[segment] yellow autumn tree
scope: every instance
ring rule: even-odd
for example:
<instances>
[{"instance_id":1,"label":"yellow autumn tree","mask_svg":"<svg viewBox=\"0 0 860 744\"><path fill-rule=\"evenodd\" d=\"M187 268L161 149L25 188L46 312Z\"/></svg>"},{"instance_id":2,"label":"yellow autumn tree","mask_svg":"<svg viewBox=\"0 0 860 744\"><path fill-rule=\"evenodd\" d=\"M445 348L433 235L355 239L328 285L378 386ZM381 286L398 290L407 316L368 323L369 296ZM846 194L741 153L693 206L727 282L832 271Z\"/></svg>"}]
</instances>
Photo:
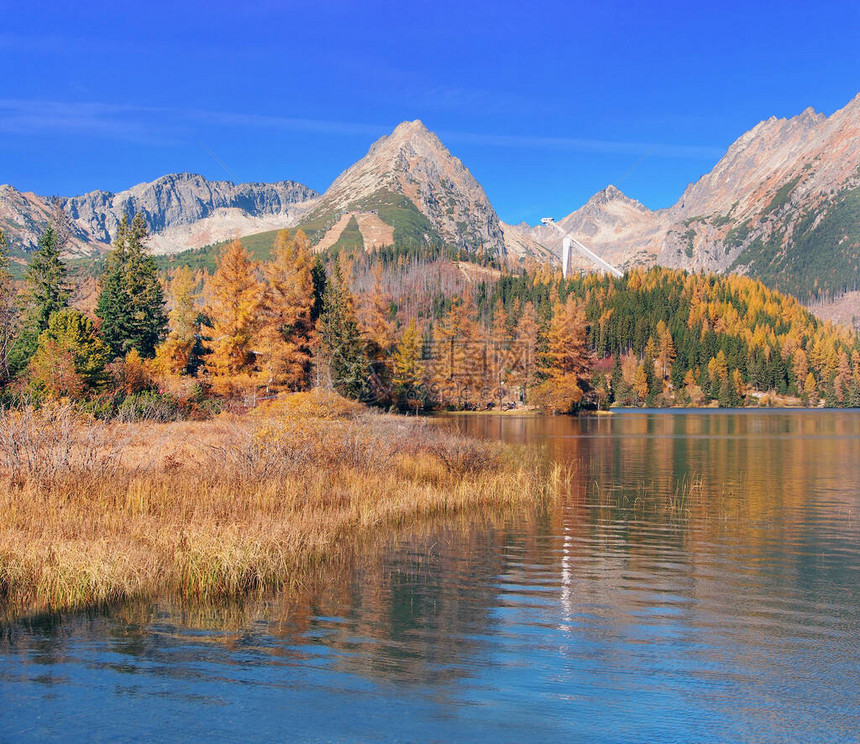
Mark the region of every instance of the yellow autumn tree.
<instances>
[{"instance_id":1,"label":"yellow autumn tree","mask_svg":"<svg viewBox=\"0 0 860 744\"><path fill-rule=\"evenodd\" d=\"M545 378L535 390L534 400L544 409L551 412L569 412L579 405L590 386L589 381L591 375L592 355L587 344L587 331L584 307L573 296L569 296L565 304L556 304L547 339L547 349L541 361L541 371Z\"/></svg>"},{"instance_id":2,"label":"yellow autumn tree","mask_svg":"<svg viewBox=\"0 0 860 744\"><path fill-rule=\"evenodd\" d=\"M391 296L383 289L381 268L378 264L373 270L374 282L371 291L361 295L360 304L358 310L358 318L362 333L366 341L369 355L373 360L380 361L385 359L391 350L395 340L394 325L390 318Z\"/></svg>"},{"instance_id":3,"label":"yellow autumn tree","mask_svg":"<svg viewBox=\"0 0 860 744\"><path fill-rule=\"evenodd\" d=\"M174 273L169 285L169 293L171 308L169 315L169 333L165 340L157 347L153 366L160 373L170 375L182 374L194 371L190 369L198 328L198 310L196 305L198 294L198 280L190 267L179 267Z\"/></svg>"},{"instance_id":4,"label":"yellow autumn tree","mask_svg":"<svg viewBox=\"0 0 860 744\"><path fill-rule=\"evenodd\" d=\"M803 396L808 399L810 403L814 404L817 403L818 389L813 373L809 372L804 383L803 390Z\"/></svg>"},{"instance_id":5,"label":"yellow autumn tree","mask_svg":"<svg viewBox=\"0 0 860 744\"><path fill-rule=\"evenodd\" d=\"M658 322L656 330L657 338L656 347L656 357L655 361L658 368L659 375L663 380L667 379L671 371L671 367L675 360L676 354L672 336L665 322L661 318Z\"/></svg>"},{"instance_id":6,"label":"yellow autumn tree","mask_svg":"<svg viewBox=\"0 0 860 744\"><path fill-rule=\"evenodd\" d=\"M395 348L392 363L392 380L395 396L400 404L417 409L423 405L423 394L421 389L422 373L420 364L421 346L421 340L414 319L411 319Z\"/></svg>"},{"instance_id":7,"label":"yellow autumn tree","mask_svg":"<svg viewBox=\"0 0 860 744\"><path fill-rule=\"evenodd\" d=\"M226 248L218 261L217 270L207 283L207 313L212 323L212 352L208 357L206 363L207 370L215 377L226 378L251 375L255 370L258 343L259 313L264 290L257 276L257 267L240 241L236 238Z\"/></svg>"},{"instance_id":8,"label":"yellow autumn tree","mask_svg":"<svg viewBox=\"0 0 860 744\"><path fill-rule=\"evenodd\" d=\"M314 290L312 274L313 260L308 239L300 229L293 237L285 229L277 235L271 261L264 266L264 284L259 306L259 363L263 372L263 380L267 386L284 387L295 390L308 386L311 363L312 312L314 303Z\"/></svg>"},{"instance_id":9,"label":"yellow autumn tree","mask_svg":"<svg viewBox=\"0 0 860 744\"><path fill-rule=\"evenodd\" d=\"M711 387L713 391L719 390L721 384L727 380L729 375L729 370L727 358L724 351L720 349L716 356L711 358L708 363L708 371Z\"/></svg>"},{"instance_id":10,"label":"yellow autumn tree","mask_svg":"<svg viewBox=\"0 0 860 744\"><path fill-rule=\"evenodd\" d=\"M513 348L514 354L514 383L519 387L521 400L525 400L528 388L532 385L537 367L536 354L537 350L539 329L536 312L533 303L529 301L525 303L516 328Z\"/></svg>"},{"instance_id":11,"label":"yellow autumn tree","mask_svg":"<svg viewBox=\"0 0 860 744\"><path fill-rule=\"evenodd\" d=\"M487 384L488 370L486 348L480 337L470 296L454 298L450 309L434 329L434 350L430 380L436 398L441 405L456 408L474 408L484 403L484 390Z\"/></svg>"},{"instance_id":12,"label":"yellow autumn tree","mask_svg":"<svg viewBox=\"0 0 860 744\"><path fill-rule=\"evenodd\" d=\"M500 298L495 304L488 338L489 354L489 377L492 383L494 397L500 406L508 396L511 383L515 383L515 375L514 364L511 353L511 335L509 330L508 315Z\"/></svg>"},{"instance_id":13,"label":"yellow autumn tree","mask_svg":"<svg viewBox=\"0 0 860 744\"><path fill-rule=\"evenodd\" d=\"M798 348L793 352L792 359L792 372L794 376L798 393L802 394L806 378L809 371L807 356L803 349Z\"/></svg>"}]
</instances>

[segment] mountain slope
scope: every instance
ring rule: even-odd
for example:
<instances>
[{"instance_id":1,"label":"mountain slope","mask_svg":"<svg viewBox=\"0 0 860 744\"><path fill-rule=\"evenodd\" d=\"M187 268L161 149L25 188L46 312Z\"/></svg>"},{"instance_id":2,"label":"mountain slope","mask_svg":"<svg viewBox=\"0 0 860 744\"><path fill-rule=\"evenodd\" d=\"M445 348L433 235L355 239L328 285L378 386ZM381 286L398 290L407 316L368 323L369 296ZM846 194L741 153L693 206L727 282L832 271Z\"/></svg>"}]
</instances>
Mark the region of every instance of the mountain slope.
<instances>
[{"instance_id":1,"label":"mountain slope","mask_svg":"<svg viewBox=\"0 0 860 744\"><path fill-rule=\"evenodd\" d=\"M822 289L837 289L860 278L860 263L857 258L860 236L856 187L860 185L860 95L828 118L809 109L790 119L770 119L756 126L734 143L714 169L688 188L673 210L676 218L668 232L657 261L663 265L735 271L759 277L774 286L802 297ZM679 227L682 216L689 240Z\"/></svg>"}]
</instances>

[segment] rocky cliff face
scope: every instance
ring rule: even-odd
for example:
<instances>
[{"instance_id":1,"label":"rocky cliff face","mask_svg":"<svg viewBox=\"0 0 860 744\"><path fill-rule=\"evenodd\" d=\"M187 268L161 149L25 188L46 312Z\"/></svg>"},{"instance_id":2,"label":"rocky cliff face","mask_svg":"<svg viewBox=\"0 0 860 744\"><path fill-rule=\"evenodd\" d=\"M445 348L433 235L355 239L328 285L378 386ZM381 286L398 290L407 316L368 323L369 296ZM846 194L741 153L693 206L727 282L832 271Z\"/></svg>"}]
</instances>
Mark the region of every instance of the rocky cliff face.
<instances>
[{"instance_id":1,"label":"rocky cliff face","mask_svg":"<svg viewBox=\"0 0 860 744\"><path fill-rule=\"evenodd\" d=\"M320 199L309 208L307 218L311 224L321 225L315 237L320 243L337 245L337 237L329 233L336 230L346 212L378 215L382 221L394 227L394 238L407 242L443 243L497 255L505 254L504 233L499 219L482 188L462 162L451 154L438 138L419 121L401 123L393 132L374 143L367 155L340 175Z\"/></svg>"},{"instance_id":2,"label":"rocky cliff face","mask_svg":"<svg viewBox=\"0 0 860 744\"><path fill-rule=\"evenodd\" d=\"M0 228L5 234L13 250L27 250L35 247L42 232L48 221L51 209L49 201L30 192L21 192L8 184L0 185Z\"/></svg>"},{"instance_id":3,"label":"rocky cliff face","mask_svg":"<svg viewBox=\"0 0 860 744\"><path fill-rule=\"evenodd\" d=\"M765 120L736 141L712 171L688 187L677 204L670 211L673 218L656 261L668 266L719 271L740 271L763 279L774 286L802 297L820 289L840 290L847 280L860 279L860 261L856 260L860 239L858 187L860 183L860 96L828 118L809 109L794 118Z\"/></svg>"},{"instance_id":4,"label":"rocky cliff face","mask_svg":"<svg viewBox=\"0 0 860 744\"><path fill-rule=\"evenodd\" d=\"M115 235L117 226L122 215L143 214L152 233L161 233L170 228L192 224L216 214L220 210L235 209L251 217L274 216L292 216L297 205L317 195L314 191L293 181L287 181L269 184L257 183L234 184L227 181L210 181L196 174L182 173L164 176L150 183L142 183L118 194L102 191L97 191L65 200L64 209L73 221L82 227L99 242L109 243Z\"/></svg>"},{"instance_id":5,"label":"rocky cliff face","mask_svg":"<svg viewBox=\"0 0 860 744\"><path fill-rule=\"evenodd\" d=\"M541 263L557 264L559 259L556 251L546 243L538 240L535 236L531 227L525 222L515 225L510 225L503 222L501 224L503 231L508 261L513 264L522 263L528 258Z\"/></svg>"},{"instance_id":6,"label":"rocky cliff face","mask_svg":"<svg viewBox=\"0 0 860 744\"><path fill-rule=\"evenodd\" d=\"M265 184L253 183L235 184L225 181L210 181L198 175L185 173L168 175L149 183L143 183L118 193L99 191L59 200L71 223L73 238L66 250L72 254L97 253L110 245L122 216L143 212L151 233L153 250L158 253L169 253L200 246L238 234L288 226L294 221L302 203L316 196L314 190L292 181ZM47 199L28 193L24 195L8 185L0 188L0 227L6 231L20 250L32 250L47 222L50 206Z\"/></svg>"}]
</instances>

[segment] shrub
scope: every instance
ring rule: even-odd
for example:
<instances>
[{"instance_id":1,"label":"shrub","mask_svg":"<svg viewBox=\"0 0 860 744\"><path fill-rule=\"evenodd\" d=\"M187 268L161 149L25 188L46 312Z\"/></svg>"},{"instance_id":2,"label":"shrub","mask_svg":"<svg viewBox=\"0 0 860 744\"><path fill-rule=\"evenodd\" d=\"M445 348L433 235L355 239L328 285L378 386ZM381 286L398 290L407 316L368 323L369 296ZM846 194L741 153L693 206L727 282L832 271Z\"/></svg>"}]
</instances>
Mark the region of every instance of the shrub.
<instances>
[{"instance_id":1,"label":"shrub","mask_svg":"<svg viewBox=\"0 0 860 744\"><path fill-rule=\"evenodd\" d=\"M0 414L0 467L10 475L13 485L31 480L40 486L50 486L85 475L96 479L109 476L118 465L116 443L111 441L104 424L99 424L70 404L50 403L39 410L31 406L10 410Z\"/></svg>"},{"instance_id":2,"label":"shrub","mask_svg":"<svg viewBox=\"0 0 860 744\"><path fill-rule=\"evenodd\" d=\"M154 391L145 391L125 397L118 405L114 417L118 422L148 421L159 423L165 423L179 420L183 418L183 412L177 400L169 395L160 394Z\"/></svg>"},{"instance_id":3,"label":"shrub","mask_svg":"<svg viewBox=\"0 0 860 744\"><path fill-rule=\"evenodd\" d=\"M138 393L153 388L153 381L144 361L136 349L132 349L126 355L124 359L112 363L108 368L111 375L114 387L119 391L127 395Z\"/></svg>"},{"instance_id":4,"label":"shrub","mask_svg":"<svg viewBox=\"0 0 860 744\"><path fill-rule=\"evenodd\" d=\"M460 476L479 474L487 470L499 466L499 448L488 442L478 440L468 439L460 435L433 432L426 445L427 449L438 458L450 473Z\"/></svg>"},{"instance_id":5,"label":"shrub","mask_svg":"<svg viewBox=\"0 0 860 744\"><path fill-rule=\"evenodd\" d=\"M334 391L315 388L306 392L295 393L270 401L264 401L256 410L257 415L272 415L305 417L323 419L348 419L355 418L367 409L358 402L345 398Z\"/></svg>"}]
</instances>

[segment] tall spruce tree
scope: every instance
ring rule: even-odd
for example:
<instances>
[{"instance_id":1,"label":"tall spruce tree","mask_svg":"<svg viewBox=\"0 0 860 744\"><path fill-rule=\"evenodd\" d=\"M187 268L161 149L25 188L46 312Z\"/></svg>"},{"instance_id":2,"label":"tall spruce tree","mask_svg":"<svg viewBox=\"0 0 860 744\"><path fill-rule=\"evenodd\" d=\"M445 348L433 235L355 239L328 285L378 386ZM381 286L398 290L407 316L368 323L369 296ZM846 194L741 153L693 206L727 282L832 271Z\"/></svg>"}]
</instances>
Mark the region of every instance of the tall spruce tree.
<instances>
[{"instance_id":1,"label":"tall spruce tree","mask_svg":"<svg viewBox=\"0 0 860 744\"><path fill-rule=\"evenodd\" d=\"M137 213L129 225L126 215L122 218L113 247L107 258L107 267L102 279L102 286L97 303L96 314L102 321L101 334L113 357L123 357L134 348L144 359L154 356L156 347L166 334L167 324L164 297L155 262L146 245L148 234L143 214Z\"/></svg>"},{"instance_id":2,"label":"tall spruce tree","mask_svg":"<svg viewBox=\"0 0 860 744\"><path fill-rule=\"evenodd\" d=\"M357 320L352 296L344 280L339 263L335 267L332 278L326 283L321 312L317 325L319 337L320 355L318 360L327 371L331 385L344 396L356 399L364 399L369 391L370 366Z\"/></svg>"},{"instance_id":3,"label":"tall spruce tree","mask_svg":"<svg viewBox=\"0 0 860 744\"><path fill-rule=\"evenodd\" d=\"M327 279L325 267L319 255L317 257L311 269L311 273L313 286L314 301L311 310L311 321L315 324L322 310L325 291L327 284Z\"/></svg>"},{"instance_id":4,"label":"tall spruce tree","mask_svg":"<svg viewBox=\"0 0 860 744\"><path fill-rule=\"evenodd\" d=\"M67 307L71 293L71 289L67 281L67 269L60 257L61 244L56 230L49 223L39 240L38 248L27 270L26 280L28 307L27 320L28 330L33 332L36 337L47 328L52 314Z\"/></svg>"},{"instance_id":5,"label":"tall spruce tree","mask_svg":"<svg viewBox=\"0 0 860 744\"><path fill-rule=\"evenodd\" d=\"M27 366L38 345L39 336L46 329L53 314L67 307L72 288L68 284L66 267L60 257L62 243L53 225L49 224L40 237L37 250L28 266L25 281L23 324L10 353L8 365L11 375L21 373Z\"/></svg>"}]
</instances>

